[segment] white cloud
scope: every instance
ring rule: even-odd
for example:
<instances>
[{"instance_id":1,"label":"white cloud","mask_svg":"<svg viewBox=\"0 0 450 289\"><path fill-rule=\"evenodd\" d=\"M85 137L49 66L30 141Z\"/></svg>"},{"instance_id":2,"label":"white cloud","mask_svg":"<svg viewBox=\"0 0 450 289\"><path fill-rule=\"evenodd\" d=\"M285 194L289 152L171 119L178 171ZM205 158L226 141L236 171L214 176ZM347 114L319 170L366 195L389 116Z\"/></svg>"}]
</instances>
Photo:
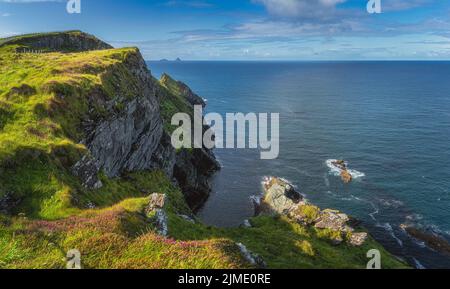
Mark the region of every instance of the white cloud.
<instances>
[{"instance_id":1,"label":"white cloud","mask_svg":"<svg viewBox=\"0 0 450 289\"><path fill-rule=\"evenodd\" d=\"M321 16L325 16L333 13L337 5L345 2L348 0L253 0L254 3L258 3L264 5L269 13L274 16L281 17L305 17L307 18Z\"/></svg>"}]
</instances>

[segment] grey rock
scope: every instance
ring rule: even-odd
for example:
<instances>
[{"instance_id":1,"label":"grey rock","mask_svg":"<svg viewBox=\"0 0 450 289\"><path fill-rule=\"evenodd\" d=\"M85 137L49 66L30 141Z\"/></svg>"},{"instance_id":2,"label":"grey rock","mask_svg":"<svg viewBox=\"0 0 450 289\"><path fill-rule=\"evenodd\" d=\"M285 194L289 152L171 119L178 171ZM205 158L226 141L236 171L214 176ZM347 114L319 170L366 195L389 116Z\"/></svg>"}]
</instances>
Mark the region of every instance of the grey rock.
<instances>
[{"instance_id":1,"label":"grey rock","mask_svg":"<svg viewBox=\"0 0 450 289\"><path fill-rule=\"evenodd\" d=\"M174 169L174 176L176 179L184 194L189 206L195 211L200 208L209 196L211 190L209 180L210 176L221 167L212 153L210 151L203 149L194 149L192 150L183 150L178 153L176 157L176 163Z\"/></svg>"},{"instance_id":2,"label":"grey rock","mask_svg":"<svg viewBox=\"0 0 450 289\"><path fill-rule=\"evenodd\" d=\"M169 236L168 235L168 220L167 215L165 211L161 209L157 209L156 212L156 227L159 234L165 237Z\"/></svg>"},{"instance_id":3,"label":"grey rock","mask_svg":"<svg viewBox=\"0 0 450 289\"><path fill-rule=\"evenodd\" d=\"M240 243L235 244L238 246L241 252L241 253L247 262L248 262L253 266L260 268L265 268L268 266L267 265L264 260L260 256L249 251L244 244Z\"/></svg>"},{"instance_id":4,"label":"grey rock","mask_svg":"<svg viewBox=\"0 0 450 289\"><path fill-rule=\"evenodd\" d=\"M72 171L75 176L79 177L82 182L83 186L90 188L101 188L102 184L97 175L99 168L96 161L92 158L90 154L87 154L79 161L73 166Z\"/></svg>"},{"instance_id":5,"label":"grey rock","mask_svg":"<svg viewBox=\"0 0 450 289\"><path fill-rule=\"evenodd\" d=\"M248 228L252 228L252 225L249 220L244 220L242 224L241 223L241 227Z\"/></svg>"},{"instance_id":6,"label":"grey rock","mask_svg":"<svg viewBox=\"0 0 450 289\"><path fill-rule=\"evenodd\" d=\"M186 221L190 222L190 223L194 224L196 223L195 219L189 216L180 214L178 216L180 217Z\"/></svg>"}]
</instances>

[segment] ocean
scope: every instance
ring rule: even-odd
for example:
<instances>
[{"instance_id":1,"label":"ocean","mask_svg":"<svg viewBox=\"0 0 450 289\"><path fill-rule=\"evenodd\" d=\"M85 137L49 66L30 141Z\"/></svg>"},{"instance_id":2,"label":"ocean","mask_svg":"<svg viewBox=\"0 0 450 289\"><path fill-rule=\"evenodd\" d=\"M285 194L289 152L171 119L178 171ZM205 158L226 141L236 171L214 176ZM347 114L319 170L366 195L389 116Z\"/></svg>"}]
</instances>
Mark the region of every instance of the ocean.
<instances>
[{"instance_id":1,"label":"ocean","mask_svg":"<svg viewBox=\"0 0 450 289\"><path fill-rule=\"evenodd\" d=\"M206 112L230 113L239 112L280 112L280 156L274 160L261 160L258 150L214 150L223 167L212 179L213 193L198 216L207 224L226 227L237 226L253 215L253 206L250 197L261 193L261 182L264 176L278 176L288 179L313 203L324 208L336 208L361 220L375 238L391 252L419 268L450 268L450 258L428 248L422 243L411 238L400 228L400 224L411 224L437 233L450 241L450 62L148 62L149 67L156 78L165 72L189 85L196 93L208 100ZM360 174L351 184L345 185L329 168L326 163L329 159L343 159L349 162L349 167Z\"/></svg>"}]
</instances>

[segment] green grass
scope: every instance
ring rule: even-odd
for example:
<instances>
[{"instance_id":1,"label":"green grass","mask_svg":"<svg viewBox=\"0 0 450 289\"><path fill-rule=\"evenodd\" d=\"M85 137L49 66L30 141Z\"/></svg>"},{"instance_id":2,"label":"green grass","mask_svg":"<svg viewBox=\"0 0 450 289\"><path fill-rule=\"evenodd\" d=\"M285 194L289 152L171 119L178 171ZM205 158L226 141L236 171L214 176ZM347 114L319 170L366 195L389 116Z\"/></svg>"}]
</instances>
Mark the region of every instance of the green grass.
<instances>
[{"instance_id":1,"label":"green grass","mask_svg":"<svg viewBox=\"0 0 450 289\"><path fill-rule=\"evenodd\" d=\"M84 119L101 119L109 114L104 108L105 101L114 101L115 112L120 112L125 102L140 93L127 62L140 56L137 48L128 48L74 53L16 54L15 50L38 34L0 40L0 199L8 194L21 201L9 217L0 215L0 268L64 268L66 252L71 249L81 250L83 268L249 268L235 243L240 242L264 258L270 268L364 268L367 261L365 254L371 248L381 249L384 268L401 268L406 266L390 255L371 238L363 247L356 248L346 245L334 246L330 240L334 233L299 225L285 218L263 216L252 219L253 228L221 228L209 227L201 223L192 224L179 216L192 214L179 189L161 171L147 171L130 173L116 179L99 176L104 185L101 189L87 191L71 173L71 168L86 152L86 147L78 143L84 136L81 124ZM179 112L193 113L176 81L165 75L160 81L154 80L166 131L170 133L173 129L169 121L173 114ZM151 193L166 193L170 239L157 235L153 222L143 212ZM312 206L304 209L302 213L312 220L315 216L316 208Z\"/></svg>"},{"instance_id":2,"label":"green grass","mask_svg":"<svg viewBox=\"0 0 450 289\"><path fill-rule=\"evenodd\" d=\"M181 112L183 112L193 116L193 112L192 105L188 103L184 95L176 81L166 74L164 74L159 81L156 80L159 85L158 88L158 96L160 100L161 111L161 115L164 121L164 126L165 130L169 133L173 132L176 127L171 125L171 119L174 114Z\"/></svg>"},{"instance_id":3,"label":"green grass","mask_svg":"<svg viewBox=\"0 0 450 289\"><path fill-rule=\"evenodd\" d=\"M84 191L70 173L69 169L85 152L87 148L77 143L84 137L81 122L87 118L100 118L105 116L102 108L105 100L126 101L118 97L126 97L137 90L135 82L130 81L131 75L125 64L126 60L138 54L135 48L74 53L18 54L14 52L17 45L0 47L0 198L11 191L17 199L24 199L18 210L34 218L54 219L72 214L76 209L73 203L76 196ZM111 84L118 79L125 79L116 84L116 89L111 88Z\"/></svg>"},{"instance_id":4,"label":"green grass","mask_svg":"<svg viewBox=\"0 0 450 289\"><path fill-rule=\"evenodd\" d=\"M239 242L244 244L253 252L262 256L270 268L364 268L367 261L366 254L369 249L379 249L382 253L383 268L406 268L405 265L395 259L371 238L363 247L356 248L345 244L338 246L333 246L326 232L294 223L288 219L281 217L261 216L251 220L253 228L223 228L209 227L200 223L192 224L177 215L181 213L190 214L180 191L169 182L162 172L141 172L129 175L125 180L111 180L107 187L111 188L116 187L116 191L133 191L134 197L109 206L114 200L107 201L102 208L80 211L71 217L55 221L44 221L16 218L10 220L11 224L0 226L0 267L9 268L63 268L65 252L76 247L83 255L83 265L88 268L240 268L249 266L242 259L234 243ZM167 212L169 217L169 228L170 240L158 236L152 223L145 217L144 209L148 201L148 192L159 192L167 194L168 198Z\"/></svg>"}]
</instances>

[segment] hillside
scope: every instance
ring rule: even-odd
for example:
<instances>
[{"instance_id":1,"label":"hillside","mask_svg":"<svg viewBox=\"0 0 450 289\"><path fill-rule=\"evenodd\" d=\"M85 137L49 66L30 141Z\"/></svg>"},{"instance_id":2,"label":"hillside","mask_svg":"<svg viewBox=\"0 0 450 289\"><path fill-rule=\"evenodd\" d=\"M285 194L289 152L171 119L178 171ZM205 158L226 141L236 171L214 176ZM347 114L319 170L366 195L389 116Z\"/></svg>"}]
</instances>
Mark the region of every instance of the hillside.
<instances>
[{"instance_id":1,"label":"hillside","mask_svg":"<svg viewBox=\"0 0 450 289\"><path fill-rule=\"evenodd\" d=\"M193 214L207 199L210 191L208 179L220 167L212 152L206 149L174 150L170 143L170 116L179 111L192 113L193 104L205 104L186 85L165 74L159 81L152 76L137 48L116 49L90 35L77 31L59 33L35 34L0 40L0 268L66 268L66 252L72 249L81 251L83 268L250 268L262 265L261 258L269 268L365 268L367 261L366 252L374 247L382 251L383 268L405 267L370 237L361 247L344 243L335 245L335 233L303 224L281 214L264 214L250 220L251 226L227 229L204 226ZM245 255L239 242L252 252L252 259Z\"/></svg>"}]
</instances>

